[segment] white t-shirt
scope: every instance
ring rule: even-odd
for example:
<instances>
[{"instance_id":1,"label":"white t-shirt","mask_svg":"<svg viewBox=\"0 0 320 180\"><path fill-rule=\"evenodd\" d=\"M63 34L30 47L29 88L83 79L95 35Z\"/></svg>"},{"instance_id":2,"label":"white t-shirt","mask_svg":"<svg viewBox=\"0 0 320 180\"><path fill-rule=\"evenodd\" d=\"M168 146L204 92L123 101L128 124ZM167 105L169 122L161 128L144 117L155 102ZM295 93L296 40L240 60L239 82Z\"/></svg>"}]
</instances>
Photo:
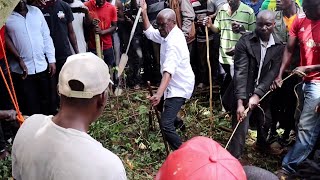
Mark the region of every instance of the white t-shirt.
<instances>
[{"instance_id":1,"label":"white t-shirt","mask_svg":"<svg viewBox=\"0 0 320 180\"><path fill-rule=\"evenodd\" d=\"M73 129L65 129L55 124L52 120L53 116L37 115L33 115L25 121L19 130L14 141L12 152L12 173L14 178L18 180L104 180L126 180L126 175L124 167L120 159L110 151L104 148L101 144L86 133Z\"/></svg>"},{"instance_id":2,"label":"white t-shirt","mask_svg":"<svg viewBox=\"0 0 320 180\"><path fill-rule=\"evenodd\" d=\"M79 53L83 53L87 51L87 46L84 35L83 23L85 15L84 13L73 13L74 19L72 22L73 28L76 36L78 48L79 49ZM79 0L74 0L74 2L70 4L71 9L72 8L79 7L85 7L85 5ZM71 49L73 49L72 47Z\"/></svg>"},{"instance_id":3,"label":"white t-shirt","mask_svg":"<svg viewBox=\"0 0 320 180\"><path fill-rule=\"evenodd\" d=\"M189 52L185 38L181 30L176 26L169 33L166 38L161 37L159 30L155 29L151 26L144 32L147 38L157 43L161 44L160 52L160 56L161 74L167 72L171 74L171 79L164 93L164 98L181 97L188 99L190 99L194 88L195 80L195 76L191 67L190 61L190 57Z\"/></svg>"}]
</instances>

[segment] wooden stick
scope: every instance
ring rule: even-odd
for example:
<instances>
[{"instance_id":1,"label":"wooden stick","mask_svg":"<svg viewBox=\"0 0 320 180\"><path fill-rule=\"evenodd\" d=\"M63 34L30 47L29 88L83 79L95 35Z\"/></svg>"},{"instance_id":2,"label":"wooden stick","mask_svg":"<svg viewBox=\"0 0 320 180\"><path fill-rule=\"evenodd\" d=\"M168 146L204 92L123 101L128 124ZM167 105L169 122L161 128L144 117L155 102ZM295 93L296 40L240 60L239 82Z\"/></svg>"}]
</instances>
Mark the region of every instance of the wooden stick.
<instances>
[{"instance_id":1,"label":"wooden stick","mask_svg":"<svg viewBox=\"0 0 320 180\"><path fill-rule=\"evenodd\" d=\"M162 128L160 126L160 131L163 138L163 140L165 147L167 155L171 154L170 153L170 150L164 135ZM158 111L156 107L154 106L153 108L155 112L159 125L160 125L160 123L161 119ZM150 81L147 81L148 88L150 96L153 96L153 94L151 86Z\"/></svg>"},{"instance_id":2,"label":"wooden stick","mask_svg":"<svg viewBox=\"0 0 320 180\"><path fill-rule=\"evenodd\" d=\"M210 56L209 49L210 51L209 46L209 39L208 32L208 28L207 26L205 27L206 39L207 55L207 61L209 73L209 77L210 91L210 100L209 98L210 106L210 113L211 129L213 126L213 113L212 96L212 78L211 73L212 75L211 71Z\"/></svg>"},{"instance_id":3,"label":"wooden stick","mask_svg":"<svg viewBox=\"0 0 320 180\"><path fill-rule=\"evenodd\" d=\"M97 56L102 59L102 53L101 46L100 35L96 33L95 32L95 36L96 50ZM98 19L94 19L95 23L94 21L94 24L96 27L100 25L99 24L100 20Z\"/></svg>"}]
</instances>

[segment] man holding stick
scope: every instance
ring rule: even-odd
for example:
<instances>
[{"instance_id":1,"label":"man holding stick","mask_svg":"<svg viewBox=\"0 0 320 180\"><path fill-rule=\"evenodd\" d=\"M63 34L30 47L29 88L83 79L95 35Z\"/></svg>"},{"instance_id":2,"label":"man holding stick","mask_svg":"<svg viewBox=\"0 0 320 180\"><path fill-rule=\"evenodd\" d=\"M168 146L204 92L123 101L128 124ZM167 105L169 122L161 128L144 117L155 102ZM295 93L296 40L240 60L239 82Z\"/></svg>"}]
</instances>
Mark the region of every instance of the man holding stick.
<instances>
[{"instance_id":1,"label":"man holding stick","mask_svg":"<svg viewBox=\"0 0 320 180\"><path fill-rule=\"evenodd\" d=\"M274 79L277 75L281 64L281 59L283 52L284 45L273 33L275 22L275 16L273 12L265 10L259 13L257 17L256 28L254 32L244 34L236 45L234 63L235 67L234 86L237 103L237 109L234 109L233 127L235 127L238 121L243 121L237 130L231 142L229 150L233 156L240 159L244 148L246 136L249 126L249 122L250 116L253 116L258 124L257 129L258 136L257 138L256 147L262 150L266 150L271 153L278 153L271 149L267 142L267 138L271 123L271 114L269 102L269 98L266 99L258 105L260 100L267 92ZM246 117L244 112L247 105L251 110ZM261 105L264 112L256 107Z\"/></svg>"},{"instance_id":2,"label":"man holding stick","mask_svg":"<svg viewBox=\"0 0 320 180\"><path fill-rule=\"evenodd\" d=\"M148 98L154 106L158 105L162 96L164 96L165 101L163 111L161 115L161 120L160 127L162 130L166 139L173 150L177 150L182 143L181 139L175 130L175 122L179 121L177 114L185 102L185 100L190 98L193 91L195 80L194 74L191 67L189 53L187 43L182 31L176 26L176 16L174 11L170 9L165 9L159 12L156 19L158 30L154 29L150 23L147 14L147 5L144 0L142 0L142 11L143 23L146 37L155 42L161 44L160 55L160 62L162 78L161 82L156 94Z\"/></svg>"}]
</instances>

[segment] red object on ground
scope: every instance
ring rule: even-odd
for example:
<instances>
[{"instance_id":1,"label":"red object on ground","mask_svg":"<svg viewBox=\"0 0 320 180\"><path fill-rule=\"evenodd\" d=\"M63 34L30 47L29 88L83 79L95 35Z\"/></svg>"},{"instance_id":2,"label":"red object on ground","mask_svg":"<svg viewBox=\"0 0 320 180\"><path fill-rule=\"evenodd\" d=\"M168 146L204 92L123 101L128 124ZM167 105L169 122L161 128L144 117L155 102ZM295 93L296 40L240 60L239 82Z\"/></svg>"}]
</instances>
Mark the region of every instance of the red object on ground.
<instances>
[{"instance_id":1,"label":"red object on ground","mask_svg":"<svg viewBox=\"0 0 320 180\"><path fill-rule=\"evenodd\" d=\"M226 150L219 144L211 139L206 137L199 137L192 138L192 139L183 144L180 148L169 155L157 174L156 180L246 180L246 175L242 166L239 161L235 158Z\"/></svg>"}]
</instances>

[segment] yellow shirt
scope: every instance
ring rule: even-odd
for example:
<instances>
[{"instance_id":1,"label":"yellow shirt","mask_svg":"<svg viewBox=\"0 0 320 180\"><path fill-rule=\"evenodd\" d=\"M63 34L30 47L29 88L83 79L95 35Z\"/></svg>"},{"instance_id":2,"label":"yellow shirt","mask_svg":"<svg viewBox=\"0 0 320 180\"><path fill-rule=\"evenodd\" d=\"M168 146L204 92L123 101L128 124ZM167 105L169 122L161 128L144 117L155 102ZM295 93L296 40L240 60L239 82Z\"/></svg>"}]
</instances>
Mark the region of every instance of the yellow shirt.
<instances>
[{"instance_id":1,"label":"yellow shirt","mask_svg":"<svg viewBox=\"0 0 320 180\"><path fill-rule=\"evenodd\" d=\"M284 16L283 19L286 25L287 29L287 31L290 31L292 24L297 15L296 14L294 15L289 18L288 18Z\"/></svg>"}]
</instances>

